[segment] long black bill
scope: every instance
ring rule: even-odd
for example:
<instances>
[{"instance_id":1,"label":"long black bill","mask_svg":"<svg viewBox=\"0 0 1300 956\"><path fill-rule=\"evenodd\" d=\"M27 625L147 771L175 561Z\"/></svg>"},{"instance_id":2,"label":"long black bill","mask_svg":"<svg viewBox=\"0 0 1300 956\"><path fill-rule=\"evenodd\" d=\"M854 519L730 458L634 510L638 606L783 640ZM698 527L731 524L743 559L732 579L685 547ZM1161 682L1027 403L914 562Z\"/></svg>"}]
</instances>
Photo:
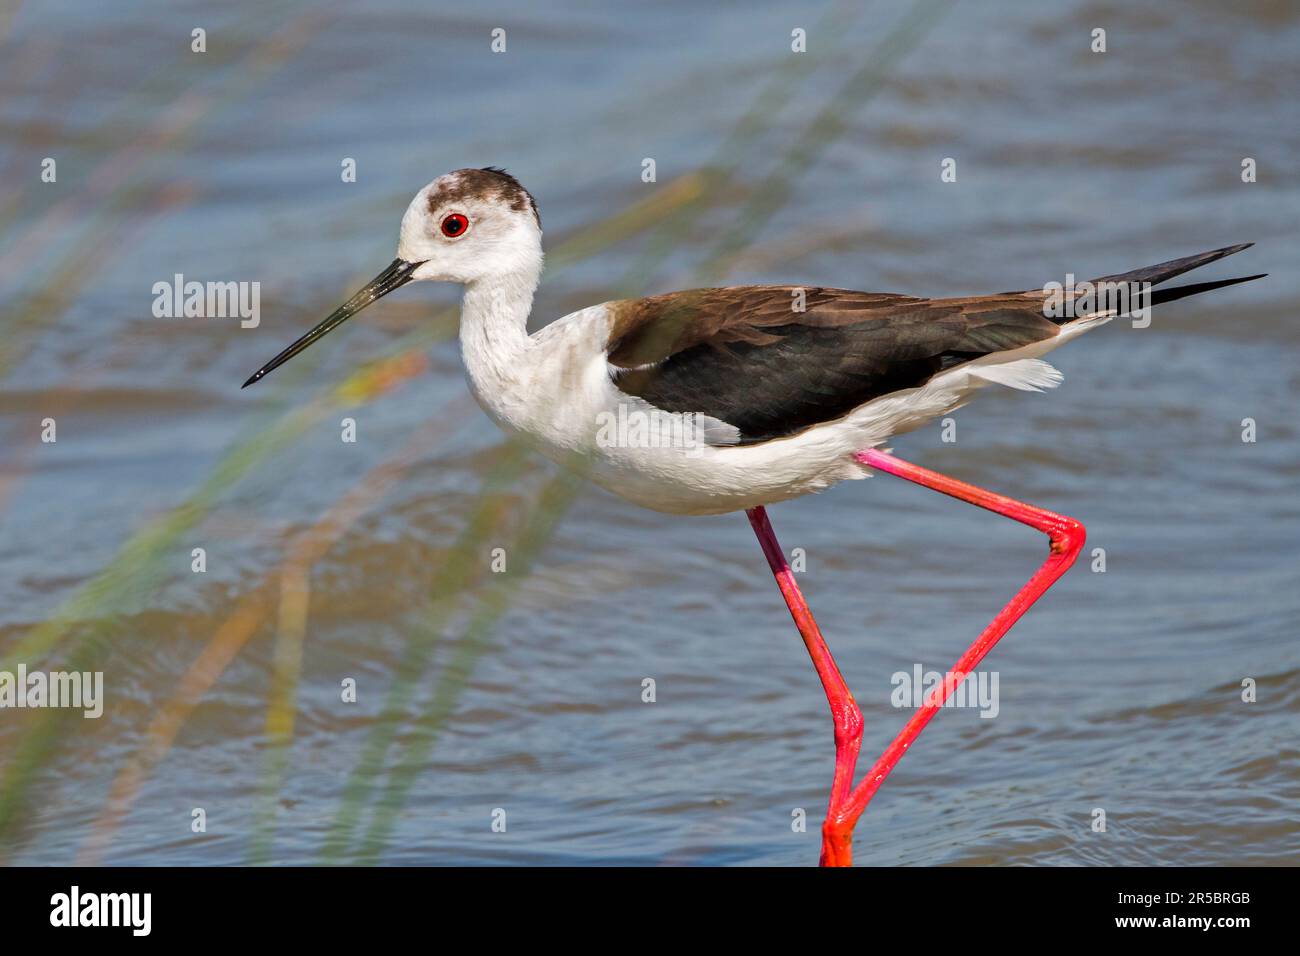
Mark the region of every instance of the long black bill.
<instances>
[{"instance_id":1,"label":"long black bill","mask_svg":"<svg viewBox=\"0 0 1300 956\"><path fill-rule=\"evenodd\" d=\"M254 383L298 354L348 319L385 295L410 281L413 273L421 263L405 261L399 258L394 260L388 267L324 320L281 352L249 378L240 388L245 388Z\"/></svg>"}]
</instances>

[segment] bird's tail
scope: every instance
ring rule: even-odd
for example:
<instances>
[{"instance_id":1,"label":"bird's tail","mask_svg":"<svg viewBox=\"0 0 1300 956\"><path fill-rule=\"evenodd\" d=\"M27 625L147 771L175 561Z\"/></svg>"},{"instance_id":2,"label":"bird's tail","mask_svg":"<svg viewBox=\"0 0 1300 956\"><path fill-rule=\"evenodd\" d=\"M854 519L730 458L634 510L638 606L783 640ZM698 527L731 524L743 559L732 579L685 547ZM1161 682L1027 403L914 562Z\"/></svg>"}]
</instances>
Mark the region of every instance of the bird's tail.
<instances>
[{"instance_id":1,"label":"bird's tail","mask_svg":"<svg viewBox=\"0 0 1300 956\"><path fill-rule=\"evenodd\" d=\"M1154 286L1169 279L1251 247L1255 243L1242 243L1122 273L1103 277L1093 280L1094 285L1105 283ZM1138 299L1137 307L1157 305L1220 288L1264 277L1265 273L1228 279L1192 284L1164 289L1147 289Z\"/></svg>"}]
</instances>

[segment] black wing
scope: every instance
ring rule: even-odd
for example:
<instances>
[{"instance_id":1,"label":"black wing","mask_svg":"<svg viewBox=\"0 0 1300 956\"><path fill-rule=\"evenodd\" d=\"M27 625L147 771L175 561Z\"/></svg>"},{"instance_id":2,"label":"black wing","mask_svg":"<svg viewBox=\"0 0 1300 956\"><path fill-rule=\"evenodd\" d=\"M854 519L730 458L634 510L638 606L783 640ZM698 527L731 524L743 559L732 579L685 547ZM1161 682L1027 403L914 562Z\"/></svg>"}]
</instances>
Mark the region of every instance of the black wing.
<instances>
[{"instance_id":1,"label":"black wing","mask_svg":"<svg viewBox=\"0 0 1300 956\"><path fill-rule=\"evenodd\" d=\"M1018 348L1058 334L1059 326L1042 315L1043 296L1021 293L965 299L932 300L822 288L776 287L742 287L696 290L613 304L615 316L608 354L617 388L668 412L707 414L738 428L741 443L755 443L793 434L819 423L834 420L875 397L922 385L941 370L984 355ZM802 291L804 312L794 310Z\"/></svg>"},{"instance_id":2,"label":"black wing","mask_svg":"<svg viewBox=\"0 0 1300 956\"><path fill-rule=\"evenodd\" d=\"M736 427L744 444L779 438L842 416L869 400L902 389L919 387L940 371L989 354L1016 349L1058 335L1062 319L1045 318L1043 290L964 298L927 299L835 289L767 286L693 290L609 304L613 314L608 350L614 381L621 390L669 412L706 414ZM1249 247L1248 242L1092 281L1156 284ZM1263 276L1251 276L1154 291L1139 301L1151 306Z\"/></svg>"}]
</instances>

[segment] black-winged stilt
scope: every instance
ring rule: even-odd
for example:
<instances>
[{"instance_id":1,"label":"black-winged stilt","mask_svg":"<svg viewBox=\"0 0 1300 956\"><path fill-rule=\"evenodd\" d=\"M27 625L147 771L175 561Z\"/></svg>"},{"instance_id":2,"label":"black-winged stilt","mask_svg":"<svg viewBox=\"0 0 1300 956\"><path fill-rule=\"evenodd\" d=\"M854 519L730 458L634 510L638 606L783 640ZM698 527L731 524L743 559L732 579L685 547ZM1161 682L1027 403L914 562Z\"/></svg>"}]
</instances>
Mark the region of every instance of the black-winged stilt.
<instances>
[{"instance_id":1,"label":"black-winged stilt","mask_svg":"<svg viewBox=\"0 0 1300 956\"><path fill-rule=\"evenodd\" d=\"M1040 357L1074 336L1121 315L1261 276L1255 275L1154 291L1150 286L1249 247L1246 243L1080 284L984 296L941 299L792 286L701 289L596 305L568 315L531 335L525 330L544 261L536 202L517 180L498 168L456 170L419 191L402 218L396 259L355 296L247 379L252 384L386 293L417 279L464 284L460 340L471 389L482 407L504 429L633 503L666 513L693 515L746 511L826 692L834 721L836 762L822 844L823 865L848 865L854 824L882 782L963 677L971 673L996 642L1071 565L1085 542L1081 523L918 467L881 450L892 437L954 410L987 383L1031 391L1054 387L1062 377ZM1049 536L1050 556L964 654L855 788L854 776L863 718L793 578L764 507L877 471L887 472L1031 526Z\"/></svg>"}]
</instances>

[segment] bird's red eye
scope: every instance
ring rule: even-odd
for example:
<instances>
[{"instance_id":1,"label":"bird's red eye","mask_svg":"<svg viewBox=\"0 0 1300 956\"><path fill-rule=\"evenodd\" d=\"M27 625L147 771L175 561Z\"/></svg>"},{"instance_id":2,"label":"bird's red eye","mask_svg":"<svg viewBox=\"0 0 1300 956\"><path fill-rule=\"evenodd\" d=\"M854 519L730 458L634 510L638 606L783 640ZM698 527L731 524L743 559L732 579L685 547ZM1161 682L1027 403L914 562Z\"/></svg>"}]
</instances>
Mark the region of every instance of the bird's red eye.
<instances>
[{"instance_id":1,"label":"bird's red eye","mask_svg":"<svg viewBox=\"0 0 1300 956\"><path fill-rule=\"evenodd\" d=\"M456 238L463 234L469 224L467 217L458 213L454 213L445 217L442 221L441 226L441 230L444 235L451 238Z\"/></svg>"}]
</instances>

